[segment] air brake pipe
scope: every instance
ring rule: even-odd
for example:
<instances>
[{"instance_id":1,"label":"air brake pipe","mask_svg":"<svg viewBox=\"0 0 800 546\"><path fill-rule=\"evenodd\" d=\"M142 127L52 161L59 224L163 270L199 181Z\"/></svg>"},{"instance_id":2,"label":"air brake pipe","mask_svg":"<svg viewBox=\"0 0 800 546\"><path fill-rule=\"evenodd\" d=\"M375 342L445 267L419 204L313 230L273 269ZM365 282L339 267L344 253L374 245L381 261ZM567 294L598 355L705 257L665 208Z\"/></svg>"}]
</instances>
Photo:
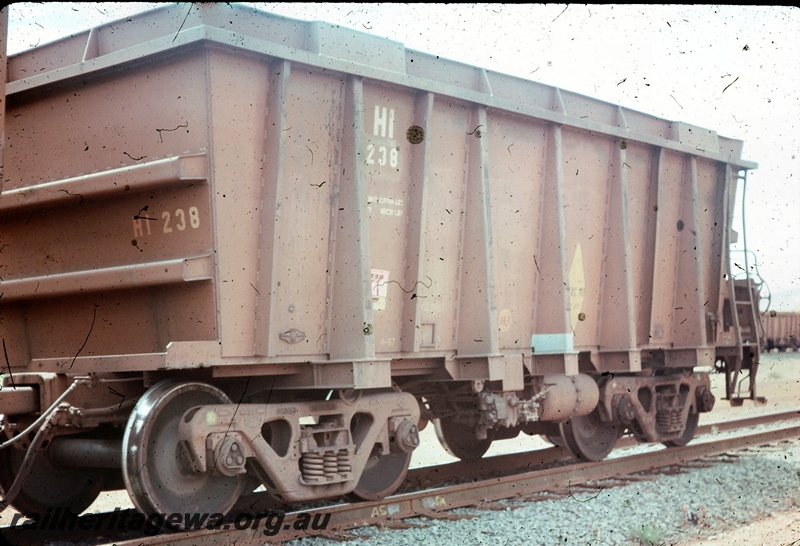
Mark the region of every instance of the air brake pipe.
<instances>
[{"instance_id":1,"label":"air brake pipe","mask_svg":"<svg viewBox=\"0 0 800 546\"><path fill-rule=\"evenodd\" d=\"M22 432L16 436L0 444L0 449L7 448L12 444L24 438L38 426L37 431L27 450L19 471L12 484L0 497L0 508L10 504L20 491L23 482L31 472L33 460L38 450L45 441L52 426L51 420L55 415L59 406L76 387L89 382L89 377L79 376L73 382L53 403L45 412Z\"/></svg>"}]
</instances>

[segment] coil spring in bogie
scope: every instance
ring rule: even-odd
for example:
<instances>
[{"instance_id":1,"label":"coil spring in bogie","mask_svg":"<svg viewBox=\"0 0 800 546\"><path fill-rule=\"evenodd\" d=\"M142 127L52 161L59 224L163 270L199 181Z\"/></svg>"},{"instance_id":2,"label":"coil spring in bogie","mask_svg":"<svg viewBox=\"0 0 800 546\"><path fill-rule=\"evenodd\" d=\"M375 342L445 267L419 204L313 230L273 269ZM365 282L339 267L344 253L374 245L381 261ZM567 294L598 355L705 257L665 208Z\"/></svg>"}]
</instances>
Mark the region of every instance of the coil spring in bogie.
<instances>
[{"instance_id":1,"label":"coil spring in bogie","mask_svg":"<svg viewBox=\"0 0 800 546\"><path fill-rule=\"evenodd\" d=\"M325 466L323 456L318 453L306 453L302 455L301 464L301 473L303 478L308 481L316 481L325 476Z\"/></svg>"},{"instance_id":2,"label":"coil spring in bogie","mask_svg":"<svg viewBox=\"0 0 800 546\"><path fill-rule=\"evenodd\" d=\"M669 434L682 432L683 427L682 414L683 412L681 407L673 407L671 408L665 408L658 411L656 417L656 427L659 432Z\"/></svg>"},{"instance_id":3,"label":"coil spring in bogie","mask_svg":"<svg viewBox=\"0 0 800 546\"><path fill-rule=\"evenodd\" d=\"M337 457L337 464L339 472L350 472L352 469L350 458L347 450L342 449L338 452Z\"/></svg>"},{"instance_id":4,"label":"coil spring in bogie","mask_svg":"<svg viewBox=\"0 0 800 546\"><path fill-rule=\"evenodd\" d=\"M342 449L337 451L330 451L323 453L303 453L301 460L301 473L304 480L314 482L334 479L340 474L348 473L352 471L352 467L350 455L346 449Z\"/></svg>"},{"instance_id":5,"label":"coil spring in bogie","mask_svg":"<svg viewBox=\"0 0 800 546\"><path fill-rule=\"evenodd\" d=\"M331 476L337 473L338 471L337 456L337 452L326 452L323 457L324 463L324 471L326 476Z\"/></svg>"}]
</instances>

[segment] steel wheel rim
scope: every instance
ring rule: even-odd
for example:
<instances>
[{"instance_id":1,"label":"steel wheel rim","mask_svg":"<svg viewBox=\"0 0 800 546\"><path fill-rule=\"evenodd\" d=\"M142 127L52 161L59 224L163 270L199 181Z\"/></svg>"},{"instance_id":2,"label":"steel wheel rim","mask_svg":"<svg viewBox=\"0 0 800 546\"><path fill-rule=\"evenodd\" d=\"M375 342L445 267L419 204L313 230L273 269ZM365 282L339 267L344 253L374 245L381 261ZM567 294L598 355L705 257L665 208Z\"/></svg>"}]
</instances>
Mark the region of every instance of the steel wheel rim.
<instances>
[{"instance_id":1,"label":"steel wheel rim","mask_svg":"<svg viewBox=\"0 0 800 546\"><path fill-rule=\"evenodd\" d=\"M388 455L372 455L367 463L356 487L350 495L357 499L370 501L383 499L396 491L404 481L407 474L411 458L411 453L392 453Z\"/></svg>"},{"instance_id":2,"label":"steel wheel rim","mask_svg":"<svg viewBox=\"0 0 800 546\"><path fill-rule=\"evenodd\" d=\"M242 493L245 476L227 477L196 473L186 469L177 439L178 422L187 410L198 405L230 403L230 399L216 387L202 383L167 380L152 387L138 402L129 419L122 445L123 476L128 493L137 509L145 514L202 513L228 513Z\"/></svg>"},{"instance_id":3,"label":"steel wheel rim","mask_svg":"<svg viewBox=\"0 0 800 546\"><path fill-rule=\"evenodd\" d=\"M479 440L475 437L474 428L451 420L434 419L434 425L435 431L438 439L443 448L451 455L463 461L470 462L479 460L488 450L491 445L493 434L491 430L487 432L487 438L483 440Z\"/></svg>"},{"instance_id":4,"label":"steel wheel rim","mask_svg":"<svg viewBox=\"0 0 800 546\"><path fill-rule=\"evenodd\" d=\"M109 480L111 470L102 468L65 468L54 465L49 459L46 451L37 454L32 462L33 468L26 478L18 494L10 503L17 511L34 520L44 516L48 509L68 509L77 514L87 509L96 499L103 490ZM0 455L0 491L11 485L21 464L25 454L12 447L6 447ZM7 438L2 433L0 442Z\"/></svg>"},{"instance_id":5,"label":"steel wheel rim","mask_svg":"<svg viewBox=\"0 0 800 546\"><path fill-rule=\"evenodd\" d=\"M612 450L617 441L622 434L624 427L618 423L604 423L600 418L597 410L587 415L573 418L561 424L560 429L564 445L577 461L599 461L605 458Z\"/></svg>"},{"instance_id":6,"label":"steel wheel rim","mask_svg":"<svg viewBox=\"0 0 800 546\"><path fill-rule=\"evenodd\" d=\"M543 434L545 435L540 435L542 439L546 441L554 446L559 447L563 447L564 443L563 439L560 435L548 434Z\"/></svg>"}]
</instances>

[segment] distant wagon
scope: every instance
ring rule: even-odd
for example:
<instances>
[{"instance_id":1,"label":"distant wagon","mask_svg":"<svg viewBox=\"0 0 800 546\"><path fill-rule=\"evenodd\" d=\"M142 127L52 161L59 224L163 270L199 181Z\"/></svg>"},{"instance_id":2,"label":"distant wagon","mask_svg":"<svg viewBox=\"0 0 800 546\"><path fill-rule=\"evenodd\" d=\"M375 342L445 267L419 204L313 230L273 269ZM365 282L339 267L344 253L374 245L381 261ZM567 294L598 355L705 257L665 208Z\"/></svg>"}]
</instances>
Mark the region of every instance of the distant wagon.
<instances>
[{"instance_id":1,"label":"distant wagon","mask_svg":"<svg viewBox=\"0 0 800 546\"><path fill-rule=\"evenodd\" d=\"M795 351L800 349L800 313L791 313L772 312L763 314L761 318L764 331L762 338L762 348L767 351L771 351L775 349L781 352L789 350Z\"/></svg>"}]
</instances>

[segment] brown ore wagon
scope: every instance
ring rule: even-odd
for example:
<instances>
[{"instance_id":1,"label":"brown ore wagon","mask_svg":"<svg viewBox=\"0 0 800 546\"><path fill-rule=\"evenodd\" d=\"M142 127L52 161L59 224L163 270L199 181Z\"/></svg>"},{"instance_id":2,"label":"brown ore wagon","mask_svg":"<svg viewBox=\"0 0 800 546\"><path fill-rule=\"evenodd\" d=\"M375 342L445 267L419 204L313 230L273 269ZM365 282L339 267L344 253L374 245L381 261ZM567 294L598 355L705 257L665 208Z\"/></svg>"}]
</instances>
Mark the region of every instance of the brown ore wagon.
<instances>
[{"instance_id":1,"label":"brown ore wagon","mask_svg":"<svg viewBox=\"0 0 800 546\"><path fill-rule=\"evenodd\" d=\"M685 123L673 122L545 85L407 50L399 43L331 25L290 20L247 8L218 4L163 7L9 57L7 62L4 162L0 200L0 329L4 348L0 480L6 501L30 516L58 507L85 509L101 490L124 487L142 513L228 512L241 494L260 485L286 503L343 495L372 499L390 494L402 483L421 428L432 422L447 450L466 461L480 458L493 440L524 434L548 435L581 460L601 460L624 432L644 441L680 445L692 440L699 414L715 404L703 367L724 366L731 402L754 398L759 343L740 323L742 309L753 315L752 297L738 302L728 269L736 186L756 164L741 159L742 143ZM750 390L740 396L732 388L750 371Z\"/></svg>"},{"instance_id":2,"label":"brown ore wagon","mask_svg":"<svg viewBox=\"0 0 800 546\"><path fill-rule=\"evenodd\" d=\"M764 331L761 342L762 349L769 351L776 349L780 352L788 350L796 350L800 349L800 313L794 312L772 312L762 314L761 319Z\"/></svg>"}]
</instances>

